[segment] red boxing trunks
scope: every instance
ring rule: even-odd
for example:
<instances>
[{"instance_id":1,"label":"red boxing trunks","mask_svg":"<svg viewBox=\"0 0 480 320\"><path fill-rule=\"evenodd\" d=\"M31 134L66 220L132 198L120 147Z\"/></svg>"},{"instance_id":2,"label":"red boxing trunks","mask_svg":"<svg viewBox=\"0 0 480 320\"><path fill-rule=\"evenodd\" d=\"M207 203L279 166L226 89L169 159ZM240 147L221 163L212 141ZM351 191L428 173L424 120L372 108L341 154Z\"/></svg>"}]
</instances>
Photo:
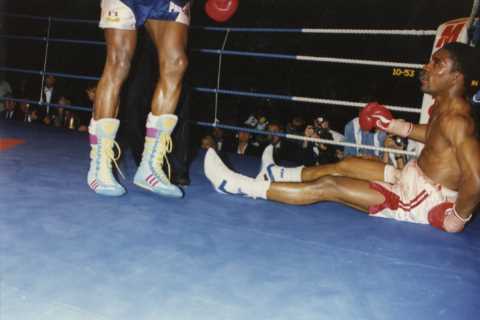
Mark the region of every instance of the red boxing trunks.
<instances>
[{"instance_id":1,"label":"red boxing trunks","mask_svg":"<svg viewBox=\"0 0 480 320\"><path fill-rule=\"evenodd\" d=\"M372 182L369 187L383 194L386 202L369 208L369 212L371 216L388 218L417 223L428 224L428 214L431 209L437 205L444 202L455 202L458 193L435 183L425 176L415 161L410 161L401 172L397 183L393 184L382 182Z\"/></svg>"}]
</instances>

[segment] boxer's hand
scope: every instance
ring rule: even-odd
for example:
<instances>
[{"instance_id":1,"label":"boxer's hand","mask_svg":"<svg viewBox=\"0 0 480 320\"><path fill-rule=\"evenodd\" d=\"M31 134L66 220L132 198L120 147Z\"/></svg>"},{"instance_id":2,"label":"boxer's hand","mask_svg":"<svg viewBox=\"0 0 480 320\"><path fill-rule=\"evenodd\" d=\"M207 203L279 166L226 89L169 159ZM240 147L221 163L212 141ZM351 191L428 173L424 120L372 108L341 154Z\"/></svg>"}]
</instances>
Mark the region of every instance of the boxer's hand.
<instances>
[{"instance_id":1,"label":"boxer's hand","mask_svg":"<svg viewBox=\"0 0 480 320\"><path fill-rule=\"evenodd\" d=\"M401 119L394 119L390 111L384 106L375 102L371 102L373 103L368 103L360 113L359 118L360 126L363 130L368 131L372 130L373 128L377 128L386 132L391 133L395 135L403 137L407 137L413 129L413 125L412 124Z\"/></svg>"},{"instance_id":2,"label":"boxer's hand","mask_svg":"<svg viewBox=\"0 0 480 320\"><path fill-rule=\"evenodd\" d=\"M377 119L376 123L376 127L386 132L405 138L409 136L413 129L413 123L407 122L402 119L388 119L382 116L383 115L372 115L373 118Z\"/></svg>"},{"instance_id":3,"label":"boxer's hand","mask_svg":"<svg viewBox=\"0 0 480 320\"><path fill-rule=\"evenodd\" d=\"M220 22L224 22L230 19L235 13L237 9L239 4L239 0L207 0L205 4L205 11L208 16L215 21Z\"/></svg>"},{"instance_id":4,"label":"boxer's hand","mask_svg":"<svg viewBox=\"0 0 480 320\"><path fill-rule=\"evenodd\" d=\"M449 232L459 232L463 230L465 225L471 218L471 216L465 219L459 216L455 209L454 204L450 202L445 202L436 206L429 211L428 216L428 220L431 225L444 231Z\"/></svg>"},{"instance_id":5,"label":"boxer's hand","mask_svg":"<svg viewBox=\"0 0 480 320\"><path fill-rule=\"evenodd\" d=\"M377 123L379 119L377 117L381 117L382 120L386 122L390 122L393 117L389 110L382 105L376 102L370 102L363 108L359 115L359 122L361 129L365 131L369 131L377 127L378 127ZM376 117L372 117L375 115Z\"/></svg>"}]
</instances>

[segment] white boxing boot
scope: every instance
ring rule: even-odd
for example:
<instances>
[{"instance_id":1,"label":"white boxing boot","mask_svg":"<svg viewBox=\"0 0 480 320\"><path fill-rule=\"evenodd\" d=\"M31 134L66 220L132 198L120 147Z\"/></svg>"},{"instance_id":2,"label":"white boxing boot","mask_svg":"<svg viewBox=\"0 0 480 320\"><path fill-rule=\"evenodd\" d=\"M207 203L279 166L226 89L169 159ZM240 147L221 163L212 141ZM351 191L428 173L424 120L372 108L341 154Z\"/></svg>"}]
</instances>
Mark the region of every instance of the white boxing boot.
<instances>
[{"instance_id":1,"label":"white boxing boot","mask_svg":"<svg viewBox=\"0 0 480 320\"><path fill-rule=\"evenodd\" d=\"M87 181L90 188L98 194L109 196L122 196L126 191L123 186L120 185L112 174L112 162L116 163L117 158L115 158L113 149L115 145L120 150L117 143L115 141L115 137L119 127L119 120L111 118L96 120L92 119L89 126L89 138L91 147L90 158L90 166L87 177Z\"/></svg>"},{"instance_id":2,"label":"white boxing boot","mask_svg":"<svg viewBox=\"0 0 480 320\"><path fill-rule=\"evenodd\" d=\"M289 168L283 167L276 165L273 158L273 154L274 146L270 144L265 149L262 155L262 162L259 174L257 175L256 180L264 181L279 182L301 182L301 174L304 167L305 166L301 166Z\"/></svg>"},{"instance_id":3,"label":"white boxing boot","mask_svg":"<svg viewBox=\"0 0 480 320\"><path fill-rule=\"evenodd\" d=\"M181 198L183 194L182 190L177 186L172 184L167 176L164 172L162 167L167 153L171 152L172 146L171 134L175 127L178 119L176 115L171 114L167 114L156 116L150 113L147 119L145 144L141 162L134 178L134 184L140 187L153 192L157 194L169 197Z\"/></svg>"},{"instance_id":4,"label":"white boxing boot","mask_svg":"<svg viewBox=\"0 0 480 320\"><path fill-rule=\"evenodd\" d=\"M270 186L270 181L260 181L234 172L227 168L215 151L211 148L209 148L205 156L204 165L204 170L205 174L212 184L217 192L234 195L240 195L249 197L267 199L267 192Z\"/></svg>"}]
</instances>

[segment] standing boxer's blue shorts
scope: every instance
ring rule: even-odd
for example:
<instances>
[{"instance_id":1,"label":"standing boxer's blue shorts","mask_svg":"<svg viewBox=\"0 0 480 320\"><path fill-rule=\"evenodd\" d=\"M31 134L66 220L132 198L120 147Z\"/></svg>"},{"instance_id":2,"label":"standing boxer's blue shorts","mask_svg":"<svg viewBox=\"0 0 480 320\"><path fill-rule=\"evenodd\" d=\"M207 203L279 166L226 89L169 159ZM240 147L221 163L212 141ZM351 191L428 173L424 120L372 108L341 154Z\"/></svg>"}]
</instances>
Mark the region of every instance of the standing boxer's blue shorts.
<instances>
[{"instance_id":1,"label":"standing boxer's blue shorts","mask_svg":"<svg viewBox=\"0 0 480 320\"><path fill-rule=\"evenodd\" d=\"M134 30L139 26L143 25L147 19L171 21L182 23L188 25L190 24L190 0L101 0L101 17L99 26L102 28L109 28L129 30Z\"/></svg>"}]
</instances>

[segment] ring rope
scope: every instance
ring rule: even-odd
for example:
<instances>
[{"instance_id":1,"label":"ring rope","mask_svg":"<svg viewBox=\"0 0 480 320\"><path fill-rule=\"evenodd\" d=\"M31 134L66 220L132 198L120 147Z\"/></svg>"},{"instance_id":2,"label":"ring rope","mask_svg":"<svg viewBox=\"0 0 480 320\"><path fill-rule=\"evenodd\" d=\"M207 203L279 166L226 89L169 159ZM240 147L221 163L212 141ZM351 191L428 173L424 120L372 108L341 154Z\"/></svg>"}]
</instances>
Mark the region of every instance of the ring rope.
<instances>
[{"instance_id":1,"label":"ring rope","mask_svg":"<svg viewBox=\"0 0 480 320\"><path fill-rule=\"evenodd\" d=\"M62 38L51 38L47 39L47 37L31 36L8 35L5 34L0 34L0 38L9 39L27 40L38 41L45 41L63 43L85 44L100 45L105 46L105 42L103 41L82 40L78 40Z\"/></svg>"},{"instance_id":2,"label":"ring rope","mask_svg":"<svg viewBox=\"0 0 480 320\"><path fill-rule=\"evenodd\" d=\"M29 99L18 98L8 97L0 97L0 101L5 101L10 100L22 103L32 104L42 106L50 106L56 108L61 108L74 110L92 112L93 110L92 108L84 107L85 106L67 105L63 105L51 103L44 103L37 101L36 101Z\"/></svg>"},{"instance_id":3,"label":"ring rope","mask_svg":"<svg viewBox=\"0 0 480 320\"><path fill-rule=\"evenodd\" d=\"M398 62L352 59L328 57L324 57L300 55L255 52L247 51L224 50L224 43L221 49L208 49L206 48L192 49L193 52L197 52L222 55L245 56L265 58L271 58L291 60L301 61L324 62L347 64L368 65L372 66L395 67L399 67L417 69L422 69L423 64L406 63ZM41 41L64 43L83 44L100 45L104 46L105 42L101 41L77 40L62 38L35 37L29 36L5 35L0 35L0 38Z\"/></svg>"},{"instance_id":4,"label":"ring rope","mask_svg":"<svg viewBox=\"0 0 480 320\"><path fill-rule=\"evenodd\" d=\"M43 93L44 89L45 79L45 73L47 70L47 66L49 47L49 41L51 29L51 19L49 19L48 22L47 34L46 36L45 49L44 60L42 76L40 89L39 102L42 100ZM46 112L48 115L50 106L48 104L46 107Z\"/></svg>"},{"instance_id":5,"label":"ring rope","mask_svg":"<svg viewBox=\"0 0 480 320\"><path fill-rule=\"evenodd\" d=\"M86 44L100 45L105 46L105 42L104 41L82 40L78 40L63 38L51 38L47 39L47 37L33 36L24 36L14 35L0 34L0 38L9 39L29 40L38 41L46 41L64 43Z\"/></svg>"},{"instance_id":6,"label":"ring rope","mask_svg":"<svg viewBox=\"0 0 480 320\"><path fill-rule=\"evenodd\" d=\"M214 122L218 122L219 121L218 116L218 91L220 87L221 74L222 60L223 55L222 53L226 45L228 39L229 33L228 29L227 31L224 38L221 51L218 58L217 77L217 83L215 95L214 112Z\"/></svg>"},{"instance_id":7,"label":"ring rope","mask_svg":"<svg viewBox=\"0 0 480 320\"><path fill-rule=\"evenodd\" d=\"M248 32L267 33L269 32L274 33L278 32L283 33L299 33L322 34L334 34L367 35L388 35L411 36L436 36L436 30L421 30L409 29L405 30L399 29L353 29L331 28L264 28L232 27L227 28L225 27L196 26L192 26L192 28L210 31L224 31L228 29L232 32Z\"/></svg>"},{"instance_id":8,"label":"ring rope","mask_svg":"<svg viewBox=\"0 0 480 320\"><path fill-rule=\"evenodd\" d=\"M405 68L422 69L424 64L403 63L401 62L377 61L373 60L351 59L342 58L324 57L300 55L281 54L269 53L265 53L242 51L227 50L215 49L193 49L191 50L204 53L217 54L224 54L228 55L245 56L268 58L272 58L293 60L302 61L325 62L347 64L352 64L376 66L391 67L401 67Z\"/></svg>"},{"instance_id":9,"label":"ring rope","mask_svg":"<svg viewBox=\"0 0 480 320\"><path fill-rule=\"evenodd\" d=\"M341 100L326 99L309 97L292 96L263 93L257 93L234 90L219 89L194 86L192 89L196 91L210 93L216 93L228 95L256 97L263 98L269 98L278 100L282 100L320 104L355 107L360 108L364 107L366 102L356 102ZM51 75L64 78L91 80L98 81L100 77L76 75L54 72L45 72L38 70L31 70L7 67L0 67L0 71L10 71L29 74L42 75ZM420 109L416 108L397 106L391 105L393 106L385 106L391 110L401 112L421 113Z\"/></svg>"},{"instance_id":10,"label":"ring rope","mask_svg":"<svg viewBox=\"0 0 480 320\"><path fill-rule=\"evenodd\" d=\"M233 27L222 27L200 26L191 26L192 29L200 29L210 31L226 31L227 29L231 32L271 32L294 33L334 34L342 34L363 35L367 34L372 35L388 35L411 36L436 36L436 30L394 29L359 29L337 28L277 28ZM98 24L98 20L79 19L65 18L51 17L51 21L81 23ZM0 15L11 17L26 18L40 20L47 20L48 18L44 16L38 16L22 14L17 14L5 12L0 12Z\"/></svg>"},{"instance_id":11,"label":"ring rope","mask_svg":"<svg viewBox=\"0 0 480 320\"><path fill-rule=\"evenodd\" d=\"M100 77L94 76L74 75L65 73L53 72L45 72L41 70L37 70L25 69L9 67L4 67L0 66L0 71L6 71L37 75L46 76L51 75L62 78L79 79L88 80L92 80L96 81L100 79Z\"/></svg>"},{"instance_id":12,"label":"ring rope","mask_svg":"<svg viewBox=\"0 0 480 320\"><path fill-rule=\"evenodd\" d=\"M302 55L281 54L273 53L265 53L246 51L224 50L224 46L222 44L222 49L208 49L206 48L192 49L192 51L197 52L223 55L246 56L266 58L272 58L292 60L303 61L326 62L336 63L365 65L391 67L400 67L418 69L422 68L424 64L419 64L396 62L382 61L355 59L351 59L327 57L310 56ZM105 45L105 41L77 40L62 38L35 37L29 36L5 35L0 35L0 38L42 41L46 41L64 43L84 44L101 45Z\"/></svg>"},{"instance_id":13,"label":"ring rope","mask_svg":"<svg viewBox=\"0 0 480 320\"><path fill-rule=\"evenodd\" d=\"M407 155L412 156L416 156L415 152L386 148L379 147L368 145L359 144L344 142L336 142L332 140L328 140L319 138L314 138L291 134L280 132L281 133L264 131L256 129L235 126L222 124L197 121L196 124L200 126L207 127L218 127L229 130L250 132L251 133L263 135L271 135L302 141L306 141L319 143L333 145L338 145L346 147L351 147L388 152Z\"/></svg>"},{"instance_id":14,"label":"ring rope","mask_svg":"<svg viewBox=\"0 0 480 320\"><path fill-rule=\"evenodd\" d=\"M349 147L354 147L358 148L383 151L414 156L417 155L413 152L387 148L382 148L369 145L358 144L345 142L336 142L332 140L328 140L317 138L313 138L285 133L280 133L263 131L256 129L235 126L217 123L212 123L197 121L190 121L193 123L205 127L218 127L230 130L241 131L264 135L273 135L289 139L314 142L335 145L339 145ZM93 108L80 107L82 106L41 103L32 100L8 97L0 97L0 101L11 100L22 103L29 103L44 106L49 105L55 108L61 108L74 110L91 112Z\"/></svg>"},{"instance_id":15,"label":"ring rope","mask_svg":"<svg viewBox=\"0 0 480 320\"><path fill-rule=\"evenodd\" d=\"M273 94L248 92L242 91L221 89L217 90L212 88L198 87L193 87L194 90L202 92L214 93L216 92L228 95L243 96L266 98L272 98L270 99L293 101L300 102L304 102L318 104L322 104L344 106L363 108L367 102L355 102L339 100L326 99L306 97L293 96ZM421 110L417 108L413 108L397 106L385 106L389 109L395 111L404 112L421 113Z\"/></svg>"},{"instance_id":16,"label":"ring rope","mask_svg":"<svg viewBox=\"0 0 480 320\"><path fill-rule=\"evenodd\" d=\"M296 135L281 133L268 133L258 130L218 124L218 93L261 97L313 103L340 105L356 107L363 107L364 103L336 100L302 97L254 93L219 89L220 85L221 65L223 54L232 55L248 56L322 62L358 64L379 66L400 67L419 69L424 65L417 64L354 59L349 59L326 57L249 52L242 51L224 50L229 32L284 32L307 33L350 34L403 35L429 36L437 34L435 30L383 30L361 29L351 29L291 28L231 28L209 27L198 27L207 30L227 32L221 50L203 49L196 49L195 51L218 54L219 60L217 83L216 89L194 87L195 90L202 92L215 92L215 122L211 124L199 122L196 124L207 126L217 126L232 130L240 130L267 135L276 135L290 139L353 147L361 147L365 149L380 150L403 154L414 155L416 153L398 150L343 142L339 143L328 140L316 138L310 138ZM0 70L17 71L42 75L42 85L45 75L49 74L61 77L94 80L99 77L77 76L61 73L46 72L46 58L48 54L48 42L59 42L104 45L103 41L93 41L50 38L50 32L51 21L97 23L97 21L76 19L48 18L35 16L6 14L10 16L41 19L49 21L47 37L29 37L0 35L0 37L46 41L46 49L44 71L35 71L0 67ZM12 100L35 103L42 105L85 111L91 111L91 108L44 103L23 99L12 99ZM388 109L400 111L420 113L419 109L392 106Z\"/></svg>"},{"instance_id":17,"label":"ring rope","mask_svg":"<svg viewBox=\"0 0 480 320\"><path fill-rule=\"evenodd\" d=\"M23 14L19 14L4 12L0 12L0 16L12 17L29 19L36 20L46 20L51 19L51 21L63 22L82 23L94 24L98 24L99 22L98 20L80 19L67 18L51 17L39 16Z\"/></svg>"}]
</instances>

